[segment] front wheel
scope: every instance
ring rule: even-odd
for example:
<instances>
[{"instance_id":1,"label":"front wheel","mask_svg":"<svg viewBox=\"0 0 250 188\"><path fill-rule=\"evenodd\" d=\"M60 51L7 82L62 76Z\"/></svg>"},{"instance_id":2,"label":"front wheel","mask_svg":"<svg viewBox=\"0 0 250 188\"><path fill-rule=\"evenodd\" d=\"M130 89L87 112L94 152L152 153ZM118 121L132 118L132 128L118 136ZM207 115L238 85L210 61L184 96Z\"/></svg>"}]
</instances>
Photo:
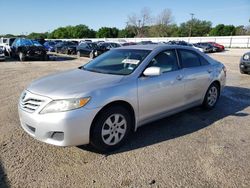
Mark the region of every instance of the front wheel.
<instances>
[{"instance_id":1,"label":"front wheel","mask_svg":"<svg viewBox=\"0 0 250 188\"><path fill-rule=\"evenodd\" d=\"M121 146L126 140L128 137L131 130L131 127L132 121L130 113L125 108L118 106L113 106L101 112L92 126L91 131L90 144L98 151L102 152L106 152L114 150Z\"/></svg>"},{"instance_id":2,"label":"front wheel","mask_svg":"<svg viewBox=\"0 0 250 188\"><path fill-rule=\"evenodd\" d=\"M240 69L240 73L243 74L247 74L249 73Z\"/></svg>"},{"instance_id":3,"label":"front wheel","mask_svg":"<svg viewBox=\"0 0 250 188\"><path fill-rule=\"evenodd\" d=\"M218 84L214 83L212 83L208 89L205 96L203 103L203 107L207 109L211 109L214 108L218 100L220 93Z\"/></svg>"}]
</instances>

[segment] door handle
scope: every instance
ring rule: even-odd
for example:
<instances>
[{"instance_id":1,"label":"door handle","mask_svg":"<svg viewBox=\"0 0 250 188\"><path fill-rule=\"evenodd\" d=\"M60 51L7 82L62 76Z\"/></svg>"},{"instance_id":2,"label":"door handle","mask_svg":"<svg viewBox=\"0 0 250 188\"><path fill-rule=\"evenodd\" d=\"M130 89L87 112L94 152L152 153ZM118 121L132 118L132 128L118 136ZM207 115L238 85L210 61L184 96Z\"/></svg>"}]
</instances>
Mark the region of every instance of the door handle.
<instances>
[{"instance_id":1,"label":"door handle","mask_svg":"<svg viewBox=\"0 0 250 188\"><path fill-rule=\"evenodd\" d=\"M183 79L183 75L179 75L175 78L178 80L182 80Z\"/></svg>"}]
</instances>

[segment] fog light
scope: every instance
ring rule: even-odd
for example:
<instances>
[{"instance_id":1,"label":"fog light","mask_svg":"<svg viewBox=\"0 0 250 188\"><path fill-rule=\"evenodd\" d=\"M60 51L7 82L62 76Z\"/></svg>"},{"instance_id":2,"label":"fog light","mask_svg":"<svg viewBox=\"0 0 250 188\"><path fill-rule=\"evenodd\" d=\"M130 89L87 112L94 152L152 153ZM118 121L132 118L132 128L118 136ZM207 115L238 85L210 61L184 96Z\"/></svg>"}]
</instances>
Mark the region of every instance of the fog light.
<instances>
[{"instance_id":1,"label":"fog light","mask_svg":"<svg viewBox=\"0 0 250 188\"><path fill-rule=\"evenodd\" d=\"M51 134L51 138L58 141L62 141L64 138L64 133L62 132L54 132Z\"/></svg>"}]
</instances>

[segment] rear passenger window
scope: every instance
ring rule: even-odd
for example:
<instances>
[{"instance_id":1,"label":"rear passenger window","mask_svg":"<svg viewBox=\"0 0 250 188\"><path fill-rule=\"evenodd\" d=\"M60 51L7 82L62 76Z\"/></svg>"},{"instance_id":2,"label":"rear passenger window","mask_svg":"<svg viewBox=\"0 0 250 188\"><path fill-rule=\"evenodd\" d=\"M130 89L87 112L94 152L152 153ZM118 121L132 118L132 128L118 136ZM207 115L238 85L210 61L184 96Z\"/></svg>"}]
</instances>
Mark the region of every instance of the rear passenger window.
<instances>
[{"instance_id":1,"label":"rear passenger window","mask_svg":"<svg viewBox=\"0 0 250 188\"><path fill-rule=\"evenodd\" d=\"M204 58L205 57L200 56L200 61L202 66L205 65L209 65L208 61Z\"/></svg>"},{"instance_id":2,"label":"rear passenger window","mask_svg":"<svg viewBox=\"0 0 250 188\"><path fill-rule=\"evenodd\" d=\"M182 68L187 68L200 66L201 65L200 63L200 59L199 55L191 51L187 50L179 50L179 55L181 60L182 66Z\"/></svg>"}]
</instances>

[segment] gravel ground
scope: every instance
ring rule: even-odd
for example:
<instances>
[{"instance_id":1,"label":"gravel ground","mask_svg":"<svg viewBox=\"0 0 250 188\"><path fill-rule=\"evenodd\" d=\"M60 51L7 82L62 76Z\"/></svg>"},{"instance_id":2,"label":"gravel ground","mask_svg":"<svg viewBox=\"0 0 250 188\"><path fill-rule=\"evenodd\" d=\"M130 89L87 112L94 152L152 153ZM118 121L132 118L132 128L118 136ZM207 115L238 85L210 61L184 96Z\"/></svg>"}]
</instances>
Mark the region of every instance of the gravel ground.
<instances>
[{"instance_id":1,"label":"gravel ground","mask_svg":"<svg viewBox=\"0 0 250 188\"><path fill-rule=\"evenodd\" d=\"M228 72L228 81L225 89L216 108L211 111L205 111L198 107L155 122L138 129L136 133L132 135L128 143L119 150L111 154L105 155L93 152L84 146L76 147L56 147L39 142L27 135L20 127L17 110L18 97L23 89L33 80L44 75L69 69L75 68L89 60L87 59L80 60L69 58L64 61L62 57L59 61L41 62L0 62L0 170L0 187L132 187L250 187L250 79L250 75L240 75L238 68L240 56L243 52L238 50L229 50L222 54L213 54L212 56L226 65Z\"/></svg>"}]
</instances>

